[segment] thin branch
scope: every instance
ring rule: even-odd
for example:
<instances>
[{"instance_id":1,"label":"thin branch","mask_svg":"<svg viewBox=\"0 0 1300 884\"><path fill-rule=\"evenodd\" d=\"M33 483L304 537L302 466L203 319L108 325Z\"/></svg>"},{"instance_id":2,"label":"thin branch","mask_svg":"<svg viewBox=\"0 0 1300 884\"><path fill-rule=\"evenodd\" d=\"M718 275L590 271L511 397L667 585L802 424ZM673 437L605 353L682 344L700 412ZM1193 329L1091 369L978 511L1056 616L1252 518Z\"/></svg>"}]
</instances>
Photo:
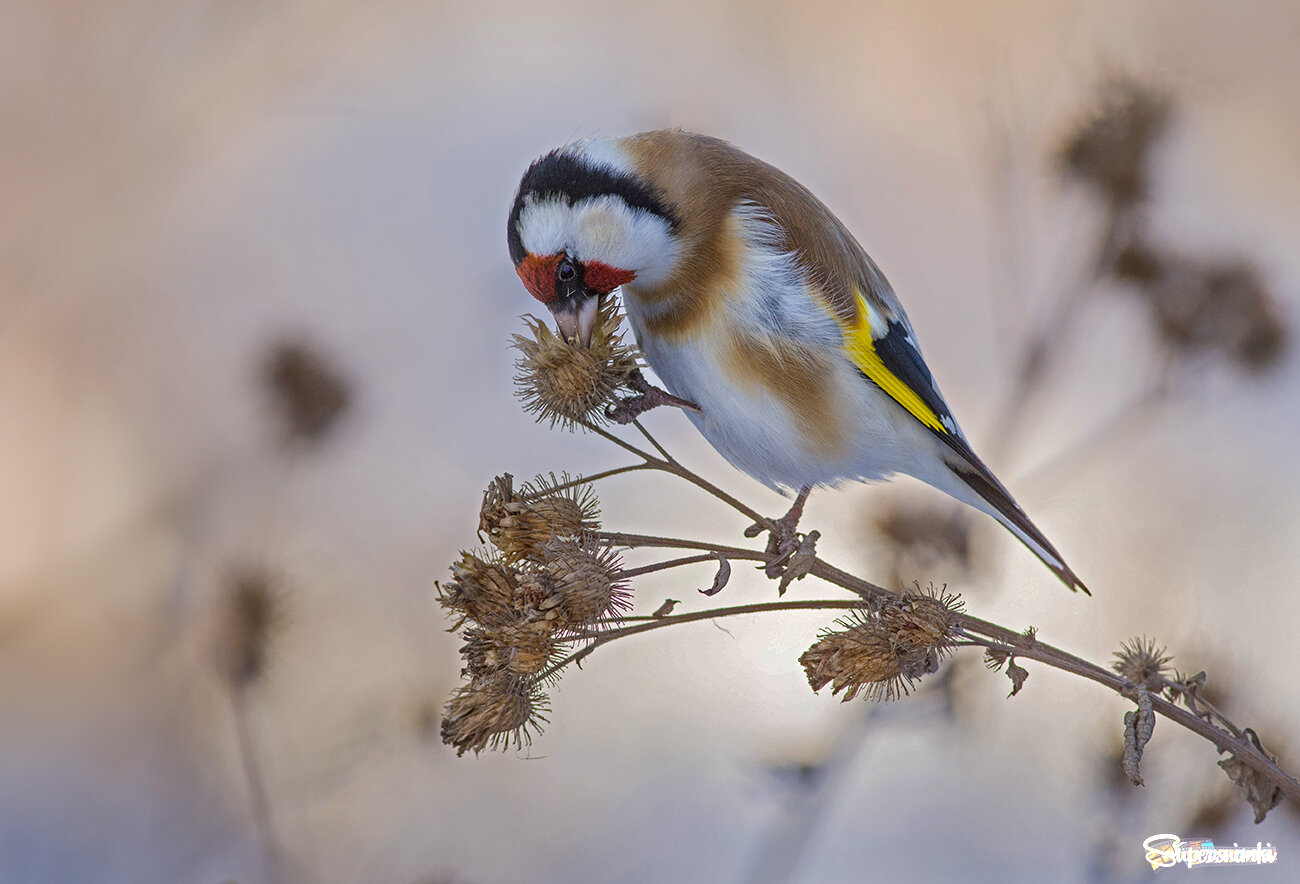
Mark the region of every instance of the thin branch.
<instances>
[{"instance_id":1,"label":"thin branch","mask_svg":"<svg viewBox=\"0 0 1300 884\"><path fill-rule=\"evenodd\" d=\"M655 469L651 463L644 462L607 470L587 476L580 476L572 480L553 486L548 485L545 489L545 497L570 488L595 482L607 478L625 473Z\"/></svg>"},{"instance_id":2,"label":"thin branch","mask_svg":"<svg viewBox=\"0 0 1300 884\"><path fill-rule=\"evenodd\" d=\"M602 428L587 421L577 421L578 424L616 444L620 447L644 459L647 467L657 469L676 476L695 485L755 522L763 525L766 530L772 530L775 525L774 520L764 516L671 458L664 460L650 454ZM657 447L659 443L651 438L651 442Z\"/></svg>"},{"instance_id":3,"label":"thin branch","mask_svg":"<svg viewBox=\"0 0 1300 884\"><path fill-rule=\"evenodd\" d=\"M575 633L563 637L562 641L590 641L590 644L557 662L536 677L537 681L544 682L569 665L579 662L600 646L616 639L681 624L730 616L791 610L857 610L863 607L862 602L854 600L794 600L760 603L712 609L667 616L612 629L596 632Z\"/></svg>"},{"instance_id":4,"label":"thin branch","mask_svg":"<svg viewBox=\"0 0 1300 884\"><path fill-rule=\"evenodd\" d=\"M716 557L711 553L702 554L663 561L635 568L622 570L619 574L619 579L628 579L646 574L677 567L705 562L717 562Z\"/></svg>"},{"instance_id":5,"label":"thin branch","mask_svg":"<svg viewBox=\"0 0 1300 884\"><path fill-rule=\"evenodd\" d=\"M961 615L962 628L968 633L982 634L991 638L1004 650L1009 649L1018 657L1031 659L1102 684L1124 697L1133 698L1136 685L1108 670L1028 636L967 615ZM1248 740L1222 729L1165 699L1152 695L1152 701L1155 711L1208 740L1221 752L1230 752L1277 787L1293 802L1300 803L1300 782L1291 776Z\"/></svg>"},{"instance_id":6,"label":"thin branch","mask_svg":"<svg viewBox=\"0 0 1300 884\"><path fill-rule=\"evenodd\" d=\"M693 484L705 491L756 523L763 525L764 529L770 531L775 528L775 520L762 515L711 483L676 462L662 464L661 469Z\"/></svg>"},{"instance_id":7,"label":"thin branch","mask_svg":"<svg viewBox=\"0 0 1300 884\"><path fill-rule=\"evenodd\" d=\"M619 532L595 532L596 538L617 547L638 548L654 548L700 550L717 553L731 559L767 562L771 556L756 550L698 541Z\"/></svg>"},{"instance_id":8,"label":"thin branch","mask_svg":"<svg viewBox=\"0 0 1300 884\"><path fill-rule=\"evenodd\" d=\"M643 458L647 465L666 465L665 463L647 452L637 447L599 426L586 420L577 420L577 424L610 441L631 453Z\"/></svg>"},{"instance_id":9,"label":"thin branch","mask_svg":"<svg viewBox=\"0 0 1300 884\"><path fill-rule=\"evenodd\" d=\"M1015 631L962 613L959 623L967 638L985 646L1008 650L1018 657L1032 660L1094 681L1125 697L1130 697L1136 686L1112 672L1067 652ZM1230 752L1277 787L1294 802L1300 803L1300 783L1246 739L1238 735L1241 730L1228 723L1235 733L1227 731L1162 698L1153 697L1153 708L1160 714L1210 741L1221 752ZM578 662L598 646L616 638L679 623L736 613L803 608L860 607L861 603L816 601L807 603L781 602L672 616L592 635L593 644L553 667L554 671L569 663ZM730 558L766 561L768 556L750 550L701 542L642 535L602 532L599 536L619 546L696 549L720 552ZM809 573L861 596L870 606L898 594L832 566L820 558L814 558Z\"/></svg>"},{"instance_id":10,"label":"thin branch","mask_svg":"<svg viewBox=\"0 0 1300 884\"><path fill-rule=\"evenodd\" d=\"M639 419L635 419L630 423L635 426L659 453L665 461L671 464L676 464L677 462L671 455L644 426Z\"/></svg>"},{"instance_id":11,"label":"thin branch","mask_svg":"<svg viewBox=\"0 0 1300 884\"><path fill-rule=\"evenodd\" d=\"M961 615L961 625L966 632L984 636L1014 649L1015 654L1095 681L1123 696L1129 696L1134 686L1116 674L1083 659L1014 631L968 615ZM1281 789L1291 800L1300 803L1300 784L1251 743L1163 699L1152 698L1155 711L1209 740L1221 751L1229 751ZM768 556L752 550L688 540L601 531L600 538L619 546L694 549L716 552L737 560L768 561ZM808 573L859 595L871 605L897 594L833 566L816 556ZM640 631L682 621L678 618L664 618L658 621L624 629ZM616 631L603 634L600 644L615 637L632 632Z\"/></svg>"},{"instance_id":12,"label":"thin branch","mask_svg":"<svg viewBox=\"0 0 1300 884\"><path fill-rule=\"evenodd\" d=\"M962 613L960 617L961 628L968 634L984 636L1012 649L1015 656L1033 660L1094 681L1127 698L1134 689L1134 685L1111 671L1023 634ZM1300 805L1300 783L1247 740L1221 729L1164 699L1152 697L1155 711L1212 742L1220 752L1229 751L1281 790L1292 801ZM895 594L832 566L819 558L814 560L809 573L854 592L869 600L875 600Z\"/></svg>"}]
</instances>

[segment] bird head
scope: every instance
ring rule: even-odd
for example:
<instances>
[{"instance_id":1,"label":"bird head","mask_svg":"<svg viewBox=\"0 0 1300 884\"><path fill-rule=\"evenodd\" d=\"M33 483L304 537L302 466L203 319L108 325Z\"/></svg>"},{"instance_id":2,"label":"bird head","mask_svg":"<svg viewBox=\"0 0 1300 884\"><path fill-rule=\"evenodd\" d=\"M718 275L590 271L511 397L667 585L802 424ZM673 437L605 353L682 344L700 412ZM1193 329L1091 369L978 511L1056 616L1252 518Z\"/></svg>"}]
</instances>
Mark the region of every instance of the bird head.
<instances>
[{"instance_id":1,"label":"bird head","mask_svg":"<svg viewBox=\"0 0 1300 884\"><path fill-rule=\"evenodd\" d=\"M678 259L677 219L653 185L638 173L616 140L601 139L582 142L557 149L535 161L524 174L509 217L507 234L510 256L527 291L550 310L562 337L588 346L601 300L615 289L630 284L652 287L670 277Z\"/></svg>"}]
</instances>

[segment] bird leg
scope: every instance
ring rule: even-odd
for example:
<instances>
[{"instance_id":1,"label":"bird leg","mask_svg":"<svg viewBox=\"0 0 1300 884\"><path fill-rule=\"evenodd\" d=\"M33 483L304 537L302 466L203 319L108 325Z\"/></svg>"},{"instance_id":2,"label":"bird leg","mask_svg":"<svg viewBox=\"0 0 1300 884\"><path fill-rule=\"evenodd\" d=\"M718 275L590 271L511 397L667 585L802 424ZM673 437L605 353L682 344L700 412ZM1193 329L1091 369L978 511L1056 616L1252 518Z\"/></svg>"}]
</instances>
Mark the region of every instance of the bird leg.
<instances>
[{"instance_id":1,"label":"bird leg","mask_svg":"<svg viewBox=\"0 0 1300 884\"><path fill-rule=\"evenodd\" d=\"M769 539L765 553L771 557L763 569L769 578L775 578L782 575L789 560L801 549L801 539L796 529L801 518L811 487L807 485L801 489L789 510L784 516L774 522L769 532ZM746 537L755 537L766 529L762 523L756 523L745 531Z\"/></svg>"},{"instance_id":2,"label":"bird leg","mask_svg":"<svg viewBox=\"0 0 1300 884\"><path fill-rule=\"evenodd\" d=\"M628 379L627 384L637 395L621 399L606 409L606 416L617 423L625 425L632 422L645 412L658 406L671 406L701 412L699 406L692 402L675 396L647 381L639 369L634 369Z\"/></svg>"}]
</instances>

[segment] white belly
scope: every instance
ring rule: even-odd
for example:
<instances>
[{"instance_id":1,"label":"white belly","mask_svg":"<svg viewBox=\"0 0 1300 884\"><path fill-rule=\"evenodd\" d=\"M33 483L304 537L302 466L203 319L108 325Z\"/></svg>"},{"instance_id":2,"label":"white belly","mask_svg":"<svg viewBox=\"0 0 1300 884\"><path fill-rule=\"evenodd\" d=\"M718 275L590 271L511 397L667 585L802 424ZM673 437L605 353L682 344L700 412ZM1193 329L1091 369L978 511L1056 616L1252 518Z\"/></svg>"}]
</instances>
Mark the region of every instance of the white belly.
<instances>
[{"instance_id":1,"label":"white belly","mask_svg":"<svg viewBox=\"0 0 1300 884\"><path fill-rule=\"evenodd\" d=\"M830 380L833 401L849 425L847 445L834 455L811 446L801 422L778 397L750 379L732 379L723 350L710 342L726 343L727 333L718 329L694 339L673 343L645 336L634 298L628 301L628 317L646 359L671 393L699 404L702 413L686 413L703 435L730 463L770 487L793 489L850 480L875 480L911 466L912 453L903 445L894 423L897 406L855 371L847 359L835 363Z\"/></svg>"}]
</instances>

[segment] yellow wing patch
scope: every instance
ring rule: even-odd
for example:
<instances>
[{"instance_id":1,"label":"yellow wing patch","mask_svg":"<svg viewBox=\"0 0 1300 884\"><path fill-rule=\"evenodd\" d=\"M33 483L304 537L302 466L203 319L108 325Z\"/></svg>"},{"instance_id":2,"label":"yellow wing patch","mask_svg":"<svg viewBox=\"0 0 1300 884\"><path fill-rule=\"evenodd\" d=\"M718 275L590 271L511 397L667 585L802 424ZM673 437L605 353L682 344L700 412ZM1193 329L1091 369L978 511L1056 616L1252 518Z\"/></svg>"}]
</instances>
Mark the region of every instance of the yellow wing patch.
<instances>
[{"instance_id":1,"label":"yellow wing patch","mask_svg":"<svg viewBox=\"0 0 1300 884\"><path fill-rule=\"evenodd\" d=\"M844 335L844 348L847 355L863 374L928 428L943 435L949 434L937 415L916 392L886 366L876 351L870 317L873 312L860 291L855 291L858 304L855 320L847 321L832 312Z\"/></svg>"}]
</instances>

